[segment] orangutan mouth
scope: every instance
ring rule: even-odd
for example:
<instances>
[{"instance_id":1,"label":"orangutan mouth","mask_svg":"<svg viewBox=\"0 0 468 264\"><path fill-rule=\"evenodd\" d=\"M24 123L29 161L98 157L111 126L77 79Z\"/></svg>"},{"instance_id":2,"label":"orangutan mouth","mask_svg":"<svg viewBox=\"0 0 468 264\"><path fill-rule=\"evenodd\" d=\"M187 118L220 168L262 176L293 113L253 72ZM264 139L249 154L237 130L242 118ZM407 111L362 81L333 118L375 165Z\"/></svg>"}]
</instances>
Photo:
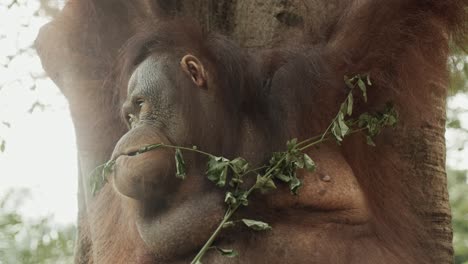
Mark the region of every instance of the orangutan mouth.
<instances>
[{"instance_id":1,"label":"orangutan mouth","mask_svg":"<svg viewBox=\"0 0 468 264\"><path fill-rule=\"evenodd\" d=\"M113 159L115 160L121 156L135 156L154 150L163 146L163 143L156 143L158 144L153 144L145 145L141 147L136 148L132 148L130 149L117 154Z\"/></svg>"}]
</instances>

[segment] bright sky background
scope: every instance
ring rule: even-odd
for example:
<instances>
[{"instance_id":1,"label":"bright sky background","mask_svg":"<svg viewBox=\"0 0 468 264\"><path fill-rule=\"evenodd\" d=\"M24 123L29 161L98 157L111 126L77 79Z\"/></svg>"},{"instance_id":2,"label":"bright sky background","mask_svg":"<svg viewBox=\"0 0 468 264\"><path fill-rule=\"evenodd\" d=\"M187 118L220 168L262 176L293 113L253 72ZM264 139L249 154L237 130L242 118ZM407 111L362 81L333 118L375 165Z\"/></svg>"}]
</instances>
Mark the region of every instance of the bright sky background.
<instances>
[{"instance_id":1,"label":"bright sky background","mask_svg":"<svg viewBox=\"0 0 468 264\"><path fill-rule=\"evenodd\" d=\"M446 134L446 142L448 151L447 154L447 166L456 169L464 170L468 170L468 139L464 133L459 133L454 129L447 129ZM466 94L460 93L456 95L449 98L448 103L450 109L459 109L463 112L457 115L460 121L462 128L468 130L468 95ZM460 145L460 142L465 142Z\"/></svg>"},{"instance_id":2,"label":"bright sky background","mask_svg":"<svg viewBox=\"0 0 468 264\"><path fill-rule=\"evenodd\" d=\"M77 193L77 170L75 138L66 100L52 82L45 77L35 81L34 77L40 77L44 74L39 59L33 50L27 49L33 42L40 27L51 18L33 16L38 7L38 0L20 1L27 4L20 6L14 6L7 11L7 0L0 0L0 140L6 140L6 149L4 153L0 153L0 198L9 189L27 188L31 190L31 195L21 210L28 216L32 217L52 215L57 223L69 223L75 221L77 209L76 197ZM449 153L448 162L453 168L468 169L468 145L461 151L456 151ZM454 107L460 107L468 110L468 95L459 95L450 100L450 105ZM448 146L455 144L458 135L452 131L447 131ZM37 107L31 113L27 112L35 102L46 104L46 108ZM463 127L468 128L468 113L461 118ZM18 50L27 50L18 56ZM12 55L16 56L10 62Z\"/></svg>"},{"instance_id":3,"label":"bright sky background","mask_svg":"<svg viewBox=\"0 0 468 264\"><path fill-rule=\"evenodd\" d=\"M31 193L21 211L31 217L53 215L55 220L60 223L67 223L75 221L77 209L76 197L77 193L77 168L75 138L66 100L54 84L48 78L32 79L44 75L39 59L33 50L28 49L32 44L40 27L50 19L33 15L38 8L39 4L37 0L21 1L21 6L13 5L10 9L6 9L10 1L0 0L0 140L6 140L6 148L4 153L0 153L0 197L10 188L25 188L30 189ZM47 106L43 109L36 107L31 113L27 112L37 101ZM22 50L26 50L19 55L15 55Z\"/></svg>"}]
</instances>

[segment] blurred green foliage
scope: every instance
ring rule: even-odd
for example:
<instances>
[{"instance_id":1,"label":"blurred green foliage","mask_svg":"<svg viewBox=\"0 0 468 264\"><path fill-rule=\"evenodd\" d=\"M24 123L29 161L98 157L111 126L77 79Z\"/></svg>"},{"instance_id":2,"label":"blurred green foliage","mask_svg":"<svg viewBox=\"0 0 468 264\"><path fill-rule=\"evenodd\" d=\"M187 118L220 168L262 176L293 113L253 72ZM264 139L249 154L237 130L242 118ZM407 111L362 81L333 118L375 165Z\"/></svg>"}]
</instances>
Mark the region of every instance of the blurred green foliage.
<instances>
[{"instance_id":1,"label":"blurred green foliage","mask_svg":"<svg viewBox=\"0 0 468 264\"><path fill-rule=\"evenodd\" d=\"M450 170L449 168L448 172L449 186L450 200L452 208L452 221L454 232L454 238L453 238L455 253L455 264L468 264L468 192L467 175L468 171L464 170Z\"/></svg>"},{"instance_id":2,"label":"blurred green foliage","mask_svg":"<svg viewBox=\"0 0 468 264\"><path fill-rule=\"evenodd\" d=\"M455 264L468 264L468 170L447 166L448 185L452 212L452 220L454 236L453 240L453 244L455 252ZM447 158L450 159L457 155L457 153L463 151L466 144L468 144L468 125L466 120L462 120L468 113L468 106L454 106L449 103L447 106L447 129L454 134L454 139L451 145L447 147ZM449 97L461 94L468 95L468 57L462 50L454 48L453 55L449 61L449 65L451 72L451 83ZM463 157L461 162L462 168L466 168L466 164L468 161L468 157Z\"/></svg>"},{"instance_id":3,"label":"blurred green foliage","mask_svg":"<svg viewBox=\"0 0 468 264\"><path fill-rule=\"evenodd\" d=\"M73 252L75 232L74 225L60 226L55 225L50 217L43 217L35 219L27 219L23 214L19 213L22 205L27 197L28 192L24 190L13 190L0 197L0 264L13 264L17 263L26 264L58 264L73 263Z\"/></svg>"},{"instance_id":4,"label":"blurred green foliage","mask_svg":"<svg viewBox=\"0 0 468 264\"><path fill-rule=\"evenodd\" d=\"M466 55L465 51L461 50L462 49L456 47L452 47L452 54L449 59L449 67L451 72L451 76L450 95L453 95L457 93L468 93L468 58Z\"/></svg>"}]
</instances>

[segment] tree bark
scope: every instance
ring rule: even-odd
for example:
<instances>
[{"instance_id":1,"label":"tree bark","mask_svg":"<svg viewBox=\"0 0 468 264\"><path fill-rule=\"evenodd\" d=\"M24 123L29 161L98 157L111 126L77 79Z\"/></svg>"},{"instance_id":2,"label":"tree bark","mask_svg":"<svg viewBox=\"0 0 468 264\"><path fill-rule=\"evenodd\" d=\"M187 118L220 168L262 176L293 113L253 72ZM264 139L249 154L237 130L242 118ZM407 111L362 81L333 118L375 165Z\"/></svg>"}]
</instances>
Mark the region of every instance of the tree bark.
<instances>
[{"instance_id":1,"label":"tree bark","mask_svg":"<svg viewBox=\"0 0 468 264\"><path fill-rule=\"evenodd\" d=\"M68 3L57 19L43 27L35 43L45 70L67 97L76 131L80 172L79 181L79 230L89 228L86 223L87 205L91 196L87 178L93 169L108 160L116 142L125 130L118 120L118 101L107 82L119 49L132 33L140 20L150 16L147 2L137 1L88 0L80 4L73 1ZM401 174L392 176L409 183L413 188L404 190L407 201L427 223L426 227L432 240L426 242L431 249L433 263L452 263L452 234L445 168L445 101L448 79L436 80L427 79L425 89L417 94L425 94L416 100L425 107L408 109L402 121L408 125L397 130L393 135L391 146L402 162L398 164ZM220 0L210 1L206 0L162 1L166 3L165 14L179 14L196 17L205 31L217 31L229 36L243 47L250 49L269 48L298 39L307 34L311 43L320 43L326 40L347 2L339 0L326 1L312 0ZM86 244L79 243L77 258L85 260L88 248ZM429 61L438 67L445 67L446 56ZM383 101L389 96L384 90L375 95L377 101ZM424 111L423 119L419 121L420 111Z\"/></svg>"}]
</instances>

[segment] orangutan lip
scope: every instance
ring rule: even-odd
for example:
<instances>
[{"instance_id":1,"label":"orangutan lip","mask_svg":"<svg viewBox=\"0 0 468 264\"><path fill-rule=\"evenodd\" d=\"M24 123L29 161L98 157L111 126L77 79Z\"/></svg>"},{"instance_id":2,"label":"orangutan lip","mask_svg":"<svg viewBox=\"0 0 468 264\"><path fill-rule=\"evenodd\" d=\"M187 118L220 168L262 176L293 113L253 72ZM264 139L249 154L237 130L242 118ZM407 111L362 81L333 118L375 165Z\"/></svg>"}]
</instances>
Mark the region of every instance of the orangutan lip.
<instances>
[{"instance_id":1,"label":"orangutan lip","mask_svg":"<svg viewBox=\"0 0 468 264\"><path fill-rule=\"evenodd\" d=\"M125 154L123 155L130 156L135 156L141 153L137 150L138 151L136 151L129 152Z\"/></svg>"},{"instance_id":2,"label":"orangutan lip","mask_svg":"<svg viewBox=\"0 0 468 264\"><path fill-rule=\"evenodd\" d=\"M119 156L118 154L118 157L123 156L127 156L131 157L139 155L147 151L140 151L140 149L138 149L136 150L125 151L125 152L120 154Z\"/></svg>"},{"instance_id":3,"label":"orangutan lip","mask_svg":"<svg viewBox=\"0 0 468 264\"><path fill-rule=\"evenodd\" d=\"M122 152L119 153L114 156L113 159L116 160L121 157L133 157L143 153L143 152L140 151L140 148L136 149L134 149Z\"/></svg>"},{"instance_id":4,"label":"orangutan lip","mask_svg":"<svg viewBox=\"0 0 468 264\"><path fill-rule=\"evenodd\" d=\"M151 151L160 147L164 144L160 143L159 143L157 144L145 145L136 149L132 149L123 153L117 156L134 156L147 152Z\"/></svg>"}]
</instances>

